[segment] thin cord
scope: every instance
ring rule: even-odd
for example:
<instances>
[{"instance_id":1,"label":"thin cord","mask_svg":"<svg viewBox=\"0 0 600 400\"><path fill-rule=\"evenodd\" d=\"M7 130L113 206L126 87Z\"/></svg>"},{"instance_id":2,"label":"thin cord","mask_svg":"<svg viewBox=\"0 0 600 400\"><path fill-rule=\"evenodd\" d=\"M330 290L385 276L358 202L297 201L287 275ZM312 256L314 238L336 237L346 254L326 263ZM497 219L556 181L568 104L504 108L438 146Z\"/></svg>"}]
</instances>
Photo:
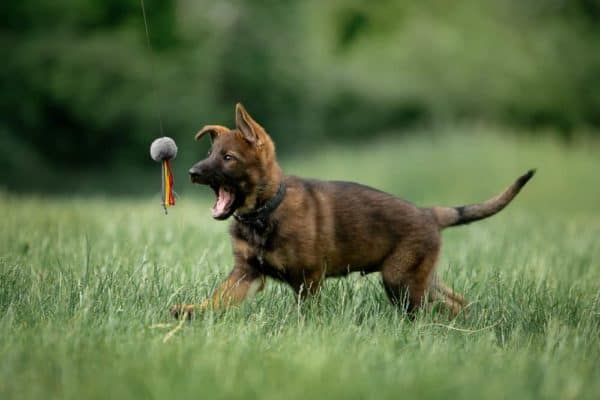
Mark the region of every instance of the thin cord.
<instances>
[{"instance_id":1,"label":"thin cord","mask_svg":"<svg viewBox=\"0 0 600 400\"><path fill-rule=\"evenodd\" d=\"M162 109L161 109L159 100L158 95L157 85L155 72L154 61L151 56L150 63L151 71L151 75L153 90L153 94L155 99L155 103L158 108L158 113L160 130L161 136L164 136L163 127ZM144 0L140 0L144 23L147 42L147 47L152 57L152 49L151 45L150 38L149 28L146 15Z\"/></svg>"}]
</instances>

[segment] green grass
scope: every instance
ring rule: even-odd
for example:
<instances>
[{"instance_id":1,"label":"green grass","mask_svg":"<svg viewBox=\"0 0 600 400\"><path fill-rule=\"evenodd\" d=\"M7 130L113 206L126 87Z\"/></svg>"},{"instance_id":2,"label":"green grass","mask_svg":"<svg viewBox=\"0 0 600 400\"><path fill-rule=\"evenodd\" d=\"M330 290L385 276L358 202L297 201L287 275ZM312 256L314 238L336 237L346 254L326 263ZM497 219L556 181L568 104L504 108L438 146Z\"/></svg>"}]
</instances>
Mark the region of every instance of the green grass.
<instances>
[{"instance_id":1,"label":"green grass","mask_svg":"<svg viewBox=\"0 0 600 400\"><path fill-rule=\"evenodd\" d=\"M317 299L299 305L289 288L271 281L265 291L230 313L204 313L163 344L164 330L151 325L170 321L167 310L170 303L197 302L206 297L232 265L226 224L210 219L208 191L179 182L183 196L168 217L162 216L157 198L123 199L0 195L0 399L223 398L301 399L308 398L600 398L600 183L598 176L600 142L589 142L566 147L548 139L519 139L512 136L460 134L382 140L351 147L336 147L286 160L283 164L288 173L326 178L355 180L378 187L421 204L457 205L485 199L496 193L531 166L539 172L510 207L492 219L445 232L439 274L472 302L467 312L452 321L434 310L420 313L413 322L388 304L376 275L328 281Z\"/></svg>"}]
</instances>

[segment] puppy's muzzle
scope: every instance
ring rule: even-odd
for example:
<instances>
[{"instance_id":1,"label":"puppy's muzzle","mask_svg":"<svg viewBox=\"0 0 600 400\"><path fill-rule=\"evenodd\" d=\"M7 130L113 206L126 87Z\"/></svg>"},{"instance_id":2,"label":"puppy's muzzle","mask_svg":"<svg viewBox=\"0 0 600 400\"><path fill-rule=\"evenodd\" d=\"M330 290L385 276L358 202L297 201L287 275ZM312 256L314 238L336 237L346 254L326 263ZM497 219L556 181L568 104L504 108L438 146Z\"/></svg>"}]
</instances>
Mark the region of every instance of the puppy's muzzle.
<instances>
[{"instance_id":1,"label":"puppy's muzzle","mask_svg":"<svg viewBox=\"0 0 600 400\"><path fill-rule=\"evenodd\" d=\"M208 172L205 167L193 166L188 172L192 183L204 184L208 184L207 173Z\"/></svg>"}]
</instances>

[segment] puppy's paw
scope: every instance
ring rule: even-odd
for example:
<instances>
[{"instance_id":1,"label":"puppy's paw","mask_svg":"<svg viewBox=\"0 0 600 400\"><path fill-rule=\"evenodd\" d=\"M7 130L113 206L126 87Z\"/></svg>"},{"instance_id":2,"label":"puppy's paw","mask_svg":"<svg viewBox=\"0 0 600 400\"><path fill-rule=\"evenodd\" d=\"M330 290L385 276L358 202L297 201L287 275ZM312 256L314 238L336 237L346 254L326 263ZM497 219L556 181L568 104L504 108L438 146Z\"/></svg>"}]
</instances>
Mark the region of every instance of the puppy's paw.
<instances>
[{"instance_id":1,"label":"puppy's paw","mask_svg":"<svg viewBox=\"0 0 600 400\"><path fill-rule=\"evenodd\" d=\"M191 320L193 316L195 307L193 304L178 304L171 306L170 311L171 315L176 319L186 319Z\"/></svg>"}]
</instances>

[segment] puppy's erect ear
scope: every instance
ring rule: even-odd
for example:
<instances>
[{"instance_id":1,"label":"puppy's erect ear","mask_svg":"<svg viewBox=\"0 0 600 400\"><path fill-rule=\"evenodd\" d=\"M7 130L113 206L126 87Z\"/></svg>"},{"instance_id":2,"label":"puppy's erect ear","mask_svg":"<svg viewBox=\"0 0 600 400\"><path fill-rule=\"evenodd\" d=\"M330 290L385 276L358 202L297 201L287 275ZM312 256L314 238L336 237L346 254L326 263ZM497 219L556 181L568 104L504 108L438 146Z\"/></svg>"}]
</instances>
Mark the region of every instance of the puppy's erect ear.
<instances>
[{"instance_id":1,"label":"puppy's erect ear","mask_svg":"<svg viewBox=\"0 0 600 400\"><path fill-rule=\"evenodd\" d=\"M266 133L263 127L256 122L249 114L241 103L236 103L236 127L241 133L245 140L254 145L259 146L263 144L266 136Z\"/></svg>"},{"instance_id":2,"label":"puppy's erect ear","mask_svg":"<svg viewBox=\"0 0 600 400\"><path fill-rule=\"evenodd\" d=\"M221 134L229 131L229 128L223 126L217 125L205 125L195 136L195 140L197 141L207 134L210 134L211 140L212 142L219 135Z\"/></svg>"}]
</instances>

